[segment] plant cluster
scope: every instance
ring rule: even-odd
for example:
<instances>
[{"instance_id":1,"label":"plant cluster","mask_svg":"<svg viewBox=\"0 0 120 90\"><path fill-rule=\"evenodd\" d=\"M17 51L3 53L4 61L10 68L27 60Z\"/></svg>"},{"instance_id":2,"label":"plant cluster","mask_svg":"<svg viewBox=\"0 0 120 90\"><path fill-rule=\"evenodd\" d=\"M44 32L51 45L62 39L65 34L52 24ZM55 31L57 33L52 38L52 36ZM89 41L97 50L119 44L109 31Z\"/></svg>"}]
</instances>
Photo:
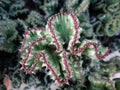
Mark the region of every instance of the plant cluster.
<instances>
[{"instance_id":1,"label":"plant cluster","mask_svg":"<svg viewBox=\"0 0 120 90\"><path fill-rule=\"evenodd\" d=\"M46 28L31 28L29 29L24 33L22 45L20 51L22 58L21 65L22 63L22 68L25 72L30 73L34 72L35 74L35 70L41 68L42 66L46 66L46 68L50 70L49 76L53 77L53 80L57 81L58 84L63 85L69 83L69 80L75 78L73 79L77 80L77 83L84 83L85 81L85 77L82 77L87 73L83 73L84 71L83 66L82 68L80 64L81 62L79 59L82 53L85 55L86 55L91 58L92 58L93 62L92 60L89 67L90 68L96 67L97 64L99 67L100 62L95 60L101 59L100 60L104 58L109 54L109 50L106 51L106 49L101 47L101 45L98 46L96 42L98 41L96 40L84 40L81 42L80 42L78 37L82 31L82 29L83 28L79 27L78 20L74 14L72 13L67 12L63 13L59 13L54 15L49 18L47 23ZM94 78L93 78L90 76L94 74L94 72L91 72L89 78L92 84L92 80L95 81ZM109 86L105 88L112 88L113 90L113 86L108 82ZM102 57L98 54L99 50L103 50L101 52ZM104 82L105 83L107 84L107 81Z\"/></svg>"},{"instance_id":2,"label":"plant cluster","mask_svg":"<svg viewBox=\"0 0 120 90\"><path fill-rule=\"evenodd\" d=\"M119 85L120 81L119 78L120 65L119 67L120 59L119 49L120 39L119 41L120 35L120 1L118 0L57 0L0 0L0 70L0 90L4 79L6 73L10 78L14 89L22 88L21 85L25 85L24 89L30 90L31 88L36 90L42 88L43 90L53 86L60 88L58 89L81 90L119 90ZM27 83L19 78L19 72L16 72L16 67L21 73L23 69L27 73L22 74L22 76L26 81L26 78L30 76L30 78L34 77L31 82L36 83L32 88L31 83ZM42 75L37 72L42 69L45 65L46 68L44 73L48 75L43 75L45 83L45 85L41 85L41 79L38 78ZM107 48L102 47L106 46L110 48L111 54L109 54ZM49 77L49 75L52 80L52 82L45 78ZM17 85L13 85L17 82L18 88ZM19 68L15 66L20 65ZM16 73L14 75L10 73ZM34 80L38 81L37 83Z\"/></svg>"},{"instance_id":3,"label":"plant cluster","mask_svg":"<svg viewBox=\"0 0 120 90\"><path fill-rule=\"evenodd\" d=\"M110 37L115 35L119 35L120 31L120 19L119 21L120 17L120 1L118 0L94 0L91 2L90 9L94 12L98 12L96 13L91 13L90 15L91 19L91 23L95 29L95 33L99 36L101 36L105 35Z\"/></svg>"}]
</instances>

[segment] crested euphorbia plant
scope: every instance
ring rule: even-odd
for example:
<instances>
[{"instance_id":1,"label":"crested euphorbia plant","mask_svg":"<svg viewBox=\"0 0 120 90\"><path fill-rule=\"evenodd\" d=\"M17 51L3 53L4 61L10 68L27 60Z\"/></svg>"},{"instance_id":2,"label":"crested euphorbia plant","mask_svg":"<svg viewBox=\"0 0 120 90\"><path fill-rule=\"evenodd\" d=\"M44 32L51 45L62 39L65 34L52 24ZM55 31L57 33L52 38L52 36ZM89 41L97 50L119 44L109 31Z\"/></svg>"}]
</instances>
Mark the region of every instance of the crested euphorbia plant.
<instances>
[{"instance_id":1,"label":"crested euphorbia plant","mask_svg":"<svg viewBox=\"0 0 120 90\"><path fill-rule=\"evenodd\" d=\"M109 50L101 52L101 55L99 55L99 50L97 45L97 41L93 40L84 40L81 42L79 41L80 35L81 31L82 33L82 29L83 28L79 27L79 23L77 17L72 13L67 12L63 13L59 13L52 16L48 19L47 23L46 28L31 28L25 31L22 44L20 51L22 58L23 59L21 63L22 63L22 68L25 72L30 73L34 72L35 74L35 71L45 65L50 71L51 75L53 76L55 81L56 81L60 84L66 84L70 78L76 77L77 79L80 78L78 74L79 71L79 59L77 60L74 59L80 57L82 53L83 53L91 58L100 60L107 56L109 52ZM75 61L77 61L78 63L75 63ZM102 54L105 53L104 55Z\"/></svg>"}]
</instances>

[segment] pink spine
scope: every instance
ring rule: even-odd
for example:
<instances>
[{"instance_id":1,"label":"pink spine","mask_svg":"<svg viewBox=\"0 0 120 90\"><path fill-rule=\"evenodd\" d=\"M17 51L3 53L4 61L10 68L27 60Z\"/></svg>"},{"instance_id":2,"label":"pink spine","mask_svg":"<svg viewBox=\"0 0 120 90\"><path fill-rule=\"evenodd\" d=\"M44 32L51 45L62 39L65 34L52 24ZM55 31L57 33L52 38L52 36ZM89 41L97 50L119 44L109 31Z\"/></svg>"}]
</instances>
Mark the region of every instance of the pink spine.
<instances>
[{"instance_id":1,"label":"pink spine","mask_svg":"<svg viewBox=\"0 0 120 90\"><path fill-rule=\"evenodd\" d=\"M63 81L60 80L58 76L50 65L47 61L45 56L44 53L41 52L39 53L42 58L42 59L46 66L52 73L56 81L60 84L66 84L70 78L71 74L70 70L69 69L67 59L66 52L64 50L62 53L63 62L64 62L65 69L67 73L67 76L65 80Z\"/></svg>"},{"instance_id":2,"label":"pink spine","mask_svg":"<svg viewBox=\"0 0 120 90\"><path fill-rule=\"evenodd\" d=\"M73 37L73 39L70 46L70 52L74 54L78 54L83 52L87 47L92 45L94 48L96 57L99 59L103 59L104 58L108 55L110 50L108 49L104 55L103 56L99 56L98 51L97 47L98 48L97 44L93 42L89 42L84 45L83 47L78 49L79 50L74 50L74 46L76 42L78 33L78 23L76 17L72 14L70 14L74 22L75 33Z\"/></svg>"},{"instance_id":3,"label":"pink spine","mask_svg":"<svg viewBox=\"0 0 120 90\"><path fill-rule=\"evenodd\" d=\"M25 72L30 73L32 73L34 71L37 64L39 58L42 57L43 62L46 66L52 73L55 78L55 79L59 84L63 84L67 83L70 78L71 74L71 73L68 66L67 60L67 56L65 51L62 52L62 56L65 68L66 72L67 72L67 76L65 80L63 81L61 81L53 69L47 61L45 56L44 53L40 52L37 53L35 57L33 67L29 68L26 67L25 64L26 63L28 59L33 46L34 45L39 42L43 40L45 40L45 38L38 38L38 39L30 43L29 48L28 47L26 55L22 62L22 68ZM28 33L31 29L30 29L25 32L23 42L20 50L21 56L23 53L24 46L26 39L26 37ZM34 27L34 30L39 30L37 28L35 29Z\"/></svg>"},{"instance_id":4,"label":"pink spine","mask_svg":"<svg viewBox=\"0 0 120 90\"><path fill-rule=\"evenodd\" d=\"M49 19L48 22L47 22L50 33L51 34L56 47L56 51L59 52L60 52L60 45L59 41L58 41L56 36L54 32L54 29L52 25L52 21L58 17L59 16L64 15L71 16L72 19L74 24L74 28L75 30L73 38L70 43L70 52L73 54L77 54L81 53L89 46L93 46L94 48L95 54L98 59L102 59L109 54L109 48L107 51L103 56L99 56L98 51L97 47L98 48L97 44L93 42L89 42L84 45L83 47L78 49L79 50L74 50L74 46L77 40L78 32L78 25L79 25L77 21L77 19L74 15L74 14L67 12L65 13L60 13L56 14ZM25 64L28 59L33 46L34 45L43 40L47 40L44 38L39 38L35 40L36 41L31 42L28 49L27 48L27 52L25 58L24 58L22 63L22 67L25 72L29 73L33 72L37 64L39 58L42 57L43 62L46 66L52 73L55 78L55 79L59 84L63 84L67 83L71 76L71 72L70 72L68 64L67 59L66 51L62 51L62 55L63 63L65 67L65 69L67 73L66 79L62 80L59 79L59 78L51 66L47 61L44 53L40 52L37 53L35 57L34 63L32 67L30 69L26 68ZM24 37L22 45L20 51L21 56L23 53L24 46L27 36L27 35L32 29L29 29L24 33ZM34 30L43 30L43 27L42 29L34 28L33 29Z\"/></svg>"}]
</instances>

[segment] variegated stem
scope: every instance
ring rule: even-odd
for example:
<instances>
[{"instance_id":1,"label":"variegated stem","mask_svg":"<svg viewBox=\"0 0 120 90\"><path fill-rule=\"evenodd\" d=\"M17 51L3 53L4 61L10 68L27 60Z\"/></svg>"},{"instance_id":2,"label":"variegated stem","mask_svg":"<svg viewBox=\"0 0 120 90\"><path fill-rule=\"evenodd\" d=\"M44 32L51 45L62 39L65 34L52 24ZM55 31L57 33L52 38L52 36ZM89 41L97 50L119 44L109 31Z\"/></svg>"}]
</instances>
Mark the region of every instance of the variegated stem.
<instances>
[{"instance_id":1,"label":"variegated stem","mask_svg":"<svg viewBox=\"0 0 120 90\"><path fill-rule=\"evenodd\" d=\"M80 48L77 50L74 49L74 46L77 40L78 32L78 23L75 16L72 14L71 15L72 19L73 17L74 23L75 33L73 38L71 42L70 43L70 52L74 54L78 54L83 52L88 46L93 46L95 51L95 54L98 59L102 59L106 57L109 53L110 49L109 51L109 48L103 56L99 56L98 51L97 47L98 48L97 44L93 42L89 42L85 44L82 48Z\"/></svg>"},{"instance_id":2,"label":"variegated stem","mask_svg":"<svg viewBox=\"0 0 120 90\"><path fill-rule=\"evenodd\" d=\"M60 84L66 84L70 78L71 74L70 70L69 69L67 60L67 56L65 51L63 51L62 54L63 62L65 67L66 73L67 71L67 76L65 80L61 81L58 76L55 72L51 66L47 61L45 56L44 53L41 52L39 53L42 58L43 62L44 64L45 62L46 67L51 71L56 81Z\"/></svg>"},{"instance_id":3,"label":"variegated stem","mask_svg":"<svg viewBox=\"0 0 120 90\"><path fill-rule=\"evenodd\" d=\"M26 68L25 64L28 59L33 46L34 45L40 41L45 40L45 38L38 38L38 39L34 41L30 44L25 57L22 62L22 67L25 72L29 73L33 72L37 64L39 58L38 55L39 53L36 54L33 67L31 68Z\"/></svg>"},{"instance_id":4,"label":"variegated stem","mask_svg":"<svg viewBox=\"0 0 120 90\"><path fill-rule=\"evenodd\" d=\"M64 12L66 13L61 13L55 14L55 15L50 17L47 23L49 29L51 34L56 47L56 51L59 52L61 48L61 46L54 32L54 30L52 26L52 21L54 21L58 16L67 15L69 16L69 14L72 18L74 22L75 28L76 29L78 29L78 26L77 21L75 17L72 13L68 12Z\"/></svg>"},{"instance_id":5,"label":"variegated stem","mask_svg":"<svg viewBox=\"0 0 120 90\"><path fill-rule=\"evenodd\" d=\"M23 53L23 51L25 43L27 36L27 35L32 29L37 30L42 30L40 31L44 30L44 28L40 28L34 27L35 28L30 28L27 30L25 32L23 36L23 39L22 44L20 50L19 49L21 56Z\"/></svg>"},{"instance_id":6,"label":"variegated stem","mask_svg":"<svg viewBox=\"0 0 120 90\"><path fill-rule=\"evenodd\" d=\"M55 79L59 84L63 84L67 83L70 78L71 74L70 69L69 71L68 63L66 58L67 58L66 52L64 51L62 52L62 56L65 68L66 72L67 72L67 76L65 80L63 81L61 81L57 75L54 70L49 63L48 63L44 53L40 52L39 51L35 57L34 64L32 68L31 69L27 69L25 65L26 62L29 56L31 49L32 45L34 42L30 45L30 47L29 48L26 56L24 60L23 58L23 61L22 66L24 71L28 73L29 73L33 72L35 68L38 61L39 57L42 57L43 62L46 66L52 73Z\"/></svg>"},{"instance_id":7,"label":"variegated stem","mask_svg":"<svg viewBox=\"0 0 120 90\"><path fill-rule=\"evenodd\" d=\"M107 56L108 56L110 49L107 50L104 55L100 56L98 53L98 47L96 43L92 42L89 42L87 43L82 47L77 50L74 50L73 46L74 48L74 44L73 42L70 48L71 52L74 54L78 54L83 52L87 47L92 46L94 47L95 54L96 56L99 60L103 59Z\"/></svg>"},{"instance_id":8,"label":"variegated stem","mask_svg":"<svg viewBox=\"0 0 120 90\"><path fill-rule=\"evenodd\" d=\"M22 68L25 72L29 73L33 72L36 66L38 59L36 54L35 58L33 67L29 69L27 68L26 68L25 64L27 60L29 57L29 55L33 46L34 45L40 41L43 40L45 40L45 38L38 38L38 39L30 43L30 44L25 57L22 62ZM31 29L35 30L41 30L41 31L45 29L43 28L39 28L33 27L35 28L31 28L27 30L26 30L23 36L23 40L20 51L21 56L23 53L25 43L27 36L27 34L31 31L33 30ZM37 54L38 54L38 53L37 52Z\"/></svg>"},{"instance_id":9,"label":"variegated stem","mask_svg":"<svg viewBox=\"0 0 120 90\"><path fill-rule=\"evenodd\" d=\"M55 15L50 17L47 23L48 25L48 27L52 36L53 39L56 47L56 51L59 52L60 50L60 45L57 39L53 29L52 24L51 22L55 19L57 14Z\"/></svg>"},{"instance_id":10,"label":"variegated stem","mask_svg":"<svg viewBox=\"0 0 120 90\"><path fill-rule=\"evenodd\" d=\"M69 43L70 43L69 49L70 47L70 52L73 54L78 54L83 52L87 47L92 45L94 48L96 57L99 59L101 59L108 55L109 51L109 49L103 56L99 56L98 53L98 49L97 49L98 47L96 43L92 42L87 43L81 48L77 50L74 49L74 46L77 40L78 34L79 34L78 27L79 23L78 25L77 19L74 15L74 14L67 12L65 13L60 13L53 15L55 16L50 17L50 18L47 23L50 33L53 39L53 41L56 47L56 51L59 52L61 51L61 43L59 43L59 41L56 36L54 30L53 26L52 25L52 21L58 17L59 16L64 15L68 15L72 18L74 25L74 29L76 30L72 33L74 33L72 37L72 41L71 39ZM27 52L25 58L24 58L22 63L22 67L25 72L29 73L33 72L35 68L39 58L42 57L43 62L52 73L55 78L56 81L60 84L66 84L70 78L71 77L71 73L69 69L67 60L67 56L65 51L62 51L62 57L65 68L65 69L67 73L66 79L62 81L63 80L60 80L58 76L55 72L54 70L49 63L48 63L44 53L42 52L38 52L35 57L34 64L32 67L33 68L28 69L30 68L26 68L25 63L26 63L28 59L33 46L39 42L43 40L47 40L45 38L41 37L35 40L36 41L31 42L28 49L27 48ZM33 29L30 29L25 32L23 41L20 52L21 56L23 53L24 46L27 36L27 34ZM44 30L42 29L34 28L33 30Z\"/></svg>"},{"instance_id":11,"label":"variegated stem","mask_svg":"<svg viewBox=\"0 0 120 90\"><path fill-rule=\"evenodd\" d=\"M25 72L29 73L33 72L37 64L39 58L42 57L43 62L52 73L55 78L55 81L56 79L59 84L63 84L67 83L70 78L71 74L70 70L69 69L67 60L67 56L65 51L62 52L62 57L66 72L67 72L67 78L63 81L61 81L57 75L54 70L49 64L47 61L45 56L44 53L40 52L37 53L35 57L34 64L32 68L26 68L25 64L28 59L33 46L34 45L40 41L45 40L45 38L38 38L38 39L32 42L30 43L32 44L30 44L25 57L22 62L22 68ZM20 50L21 56L23 54L23 50L26 39L28 32L30 32L31 29L30 29L25 32L23 41L22 46ZM38 28L34 28L34 30L38 30Z\"/></svg>"}]
</instances>

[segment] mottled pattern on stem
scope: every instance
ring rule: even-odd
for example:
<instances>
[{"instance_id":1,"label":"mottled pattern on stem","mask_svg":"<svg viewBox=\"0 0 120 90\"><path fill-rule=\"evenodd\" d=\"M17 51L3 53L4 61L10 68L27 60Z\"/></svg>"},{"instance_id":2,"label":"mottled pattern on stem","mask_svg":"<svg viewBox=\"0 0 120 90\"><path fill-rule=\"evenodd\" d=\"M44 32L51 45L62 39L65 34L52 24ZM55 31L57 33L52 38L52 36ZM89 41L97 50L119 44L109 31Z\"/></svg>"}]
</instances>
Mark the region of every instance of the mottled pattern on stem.
<instances>
[{"instance_id":1,"label":"mottled pattern on stem","mask_svg":"<svg viewBox=\"0 0 120 90\"><path fill-rule=\"evenodd\" d=\"M42 64L44 64L50 71L54 77L55 80L60 84L66 84L71 77L72 77L71 74L70 68L71 68L69 64L70 60L67 56L67 54L77 55L79 56L78 54L83 52L87 47L92 46L94 47L95 54L98 59L102 59L106 57L104 56L107 56L109 52L109 48L108 50L103 56L99 56L98 53L98 47L96 43L94 42L87 42L80 48L76 50L74 48L75 45L79 35L80 35L79 23L76 16L73 13L67 12L63 13L59 13L54 15L49 18L47 24L46 29L44 28L34 28L26 30L26 31L24 34L24 36L22 44L20 51L23 60L22 63L22 68L25 72L30 73L34 72L35 69L38 63L39 59L42 60ZM34 61L31 63L29 67L26 67L26 63L29 58L29 57L34 57ZM35 49L35 45L38 45L35 53L31 51L33 50L31 49ZM64 44L67 44L67 50L65 47L64 49ZM32 56L31 53L31 52L35 54ZM64 77L64 78L61 79L60 76ZM53 62L55 62L54 64L50 64ZM41 66L37 67L39 68L43 67ZM31 43L26 43L24 42L29 42ZM54 52L54 48L55 46L55 50ZM41 49L39 48L38 47L41 47ZM49 49L52 48L53 46L53 49ZM58 69L56 68L61 67ZM56 67L53 66L56 65ZM64 72L65 70L66 72L66 73ZM33 39L28 39L31 38ZM53 59L55 60L50 60ZM42 42L44 43L41 43ZM50 56L51 55L53 56ZM31 65L32 64L34 65ZM30 67L32 68L29 68ZM66 79L65 77L66 76Z\"/></svg>"}]
</instances>

